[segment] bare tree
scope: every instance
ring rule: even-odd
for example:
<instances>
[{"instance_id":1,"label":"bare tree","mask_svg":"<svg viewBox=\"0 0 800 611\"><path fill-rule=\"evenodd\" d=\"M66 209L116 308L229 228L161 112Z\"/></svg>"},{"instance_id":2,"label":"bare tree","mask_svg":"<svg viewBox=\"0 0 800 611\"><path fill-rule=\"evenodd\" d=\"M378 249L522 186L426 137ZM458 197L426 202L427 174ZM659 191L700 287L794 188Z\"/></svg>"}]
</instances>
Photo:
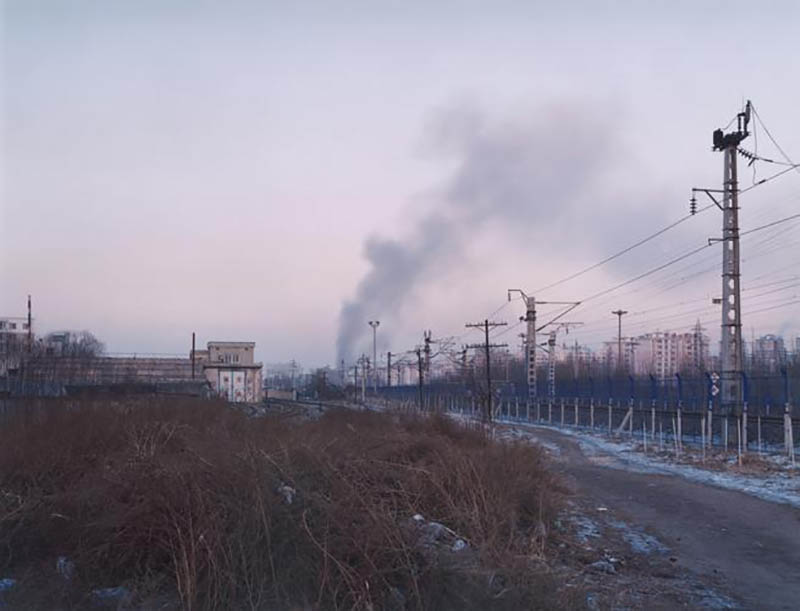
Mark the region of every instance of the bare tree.
<instances>
[{"instance_id":1,"label":"bare tree","mask_svg":"<svg viewBox=\"0 0 800 611\"><path fill-rule=\"evenodd\" d=\"M94 358L102 355L105 350L104 344L88 330L81 331L67 331L51 333L46 337L43 346L45 354L54 356L71 357Z\"/></svg>"}]
</instances>

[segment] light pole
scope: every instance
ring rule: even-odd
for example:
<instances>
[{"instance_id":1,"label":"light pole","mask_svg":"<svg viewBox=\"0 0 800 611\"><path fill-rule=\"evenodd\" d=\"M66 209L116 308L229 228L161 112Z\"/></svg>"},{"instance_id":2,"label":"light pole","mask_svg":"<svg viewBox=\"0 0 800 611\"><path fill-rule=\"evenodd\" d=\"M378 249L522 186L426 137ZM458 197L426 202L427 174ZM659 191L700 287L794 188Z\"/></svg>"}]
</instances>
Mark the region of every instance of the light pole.
<instances>
[{"instance_id":1,"label":"light pole","mask_svg":"<svg viewBox=\"0 0 800 611\"><path fill-rule=\"evenodd\" d=\"M373 383L373 390L375 395L377 395L377 355L376 334L380 321L376 320L374 321L369 321L368 323L373 331L373 369L372 373Z\"/></svg>"},{"instance_id":2,"label":"light pole","mask_svg":"<svg viewBox=\"0 0 800 611\"><path fill-rule=\"evenodd\" d=\"M622 373L624 369L623 367L622 348L622 343L621 326L622 316L629 312L620 309L610 312L618 317L618 361L617 366L618 372Z\"/></svg>"}]
</instances>

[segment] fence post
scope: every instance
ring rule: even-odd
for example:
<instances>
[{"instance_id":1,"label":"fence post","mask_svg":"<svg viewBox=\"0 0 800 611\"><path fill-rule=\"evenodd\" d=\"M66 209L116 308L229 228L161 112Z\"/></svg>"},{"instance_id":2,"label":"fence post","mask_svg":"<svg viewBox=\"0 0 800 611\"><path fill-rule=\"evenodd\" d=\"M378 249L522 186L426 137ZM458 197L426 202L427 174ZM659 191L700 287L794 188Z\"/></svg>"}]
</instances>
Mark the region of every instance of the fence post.
<instances>
[{"instance_id":1,"label":"fence post","mask_svg":"<svg viewBox=\"0 0 800 611\"><path fill-rule=\"evenodd\" d=\"M608 435L610 436L612 432L612 399L609 399L608 408Z\"/></svg>"},{"instance_id":2,"label":"fence post","mask_svg":"<svg viewBox=\"0 0 800 611\"><path fill-rule=\"evenodd\" d=\"M705 439L705 417L701 416L701 435L702 455L702 459L705 463L706 452Z\"/></svg>"},{"instance_id":3,"label":"fence post","mask_svg":"<svg viewBox=\"0 0 800 611\"><path fill-rule=\"evenodd\" d=\"M563 429L563 427L565 423L565 401L563 397L562 397L560 401L560 425Z\"/></svg>"},{"instance_id":4,"label":"fence post","mask_svg":"<svg viewBox=\"0 0 800 611\"><path fill-rule=\"evenodd\" d=\"M727 414L723 416L723 435L724 447L726 453L728 450L728 419Z\"/></svg>"},{"instance_id":5,"label":"fence post","mask_svg":"<svg viewBox=\"0 0 800 611\"><path fill-rule=\"evenodd\" d=\"M579 401L578 397L575 397L574 402L575 420L574 424L576 428L579 426Z\"/></svg>"},{"instance_id":6,"label":"fence post","mask_svg":"<svg viewBox=\"0 0 800 611\"><path fill-rule=\"evenodd\" d=\"M742 433L741 438L742 452L746 454L748 445L748 413L749 391L749 381L745 371L742 372L743 382L743 399L742 422L742 427L741 425Z\"/></svg>"},{"instance_id":7,"label":"fence post","mask_svg":"<svg viewBox=\"0 0 800 611\"><path fill-rule=\"evenodd\" d=\"M741 418L737 420L737 436L738 458L738 464L741 468L742 462L742 451Z\"/></svg>"},{"instance_id":8,"label":"fence post","mask_svg":"<svg viewBox=\"0 0 800 611\"><path fill-rule=\"evenodd\" d=\"M791 458L793 467L795 464L795 458L793 436L793 424L791 418L792 409L790 400L788 370L785 366L781 368L781 373L783 378L784 396L784 440L788 456Z\"/></svg>"},{"instance_id":9,"label":"fence post","mask_svg":"<svg viewBox=\"0 0 800 611\"><path fill-rule=\"evenodd\" d=\"M651 408L651 438L654 443L655 441L655 417L656 413L655 400L654 398Z\"/></svg>"},{"instance_id":10,"label":"fence post","mask_svg":"<svg viewBox=\"0 0 800 611\"><path fill-rule=\"evenodd\" d=\"M712 422L713 412L713 397L712 390L714 386L710 374L706 372L705 374L707 382L707 416L706 420L707 424L707 436L709 448L713 447L713 426Z\"/></svg>"},{"instance_id":11,"label":"fence post","mask_svg":"<svg viewBox=\"0 0 800 611\"><path fill-rule=\"evenodd\" d=\"M590 427L593 431L594 427L594 399L592 396L590 399Z\"/></svg>"},{"instance_id":12,"label":"fence post","mask_svg":"<svg viewBox=\"0 0 800 611\"><path fill-rule=\"evenodd\" d=\"M762 447L761 424L761 416L760 413L757 417L757 432L758 448L758 452L760 456L762 452Z\"/></svg>"}]
</instances>

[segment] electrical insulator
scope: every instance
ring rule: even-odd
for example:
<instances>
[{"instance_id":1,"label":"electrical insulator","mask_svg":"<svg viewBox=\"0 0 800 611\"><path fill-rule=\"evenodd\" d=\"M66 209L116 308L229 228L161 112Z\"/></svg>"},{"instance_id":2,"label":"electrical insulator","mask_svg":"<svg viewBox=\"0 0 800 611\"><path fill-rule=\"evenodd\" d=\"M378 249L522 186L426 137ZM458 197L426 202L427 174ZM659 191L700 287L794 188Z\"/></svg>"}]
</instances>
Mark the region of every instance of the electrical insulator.
<instances>
[{"instance_id":1,"label":"electrical insulator","mask_svg":"<svg viewBox=\"0 0 800 611\"><path fill-rule=\"evenodd\" d=\"M697 211L697 204L696 197L693 195L690 200L690 213L691 215L695 215Z\"/></svg>"}]
</instances>

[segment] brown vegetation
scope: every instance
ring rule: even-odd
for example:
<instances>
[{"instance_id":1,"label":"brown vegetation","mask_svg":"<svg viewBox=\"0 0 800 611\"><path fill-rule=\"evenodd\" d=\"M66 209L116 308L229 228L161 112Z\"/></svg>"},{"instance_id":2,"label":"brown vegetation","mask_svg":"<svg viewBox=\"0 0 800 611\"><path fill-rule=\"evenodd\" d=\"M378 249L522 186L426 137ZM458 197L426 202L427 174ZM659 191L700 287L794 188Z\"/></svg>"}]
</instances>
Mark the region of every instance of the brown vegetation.
<instances>
[{"instance_id":1,"label":"brown vegetation","mask_svg":"<svg viewBox=\"0 0 800 611\"><path fill-rule=\"evenodd\" d=\"M253 419L218 402L155 397L117 402L46 402L30 405L0 423L0 576L17 578L19 585L3 595L16 608L84 608L92 603L92 589L124 585L131 592L123 604L138 608L237 609L367 609L562 608L573 605L559 590L545 563L550 527L561 505L561 490L540 449L531 445L491 442L480 429L470 429L446 419L337 410L312 420L271 416ZM446 525L449 539L436 541L414 515ZM75 566L70 580L56 573L57 558L64 556ZM469 544L463 551L452 551L450 543L457 535Z\"/></svg>"}]
</instances>

